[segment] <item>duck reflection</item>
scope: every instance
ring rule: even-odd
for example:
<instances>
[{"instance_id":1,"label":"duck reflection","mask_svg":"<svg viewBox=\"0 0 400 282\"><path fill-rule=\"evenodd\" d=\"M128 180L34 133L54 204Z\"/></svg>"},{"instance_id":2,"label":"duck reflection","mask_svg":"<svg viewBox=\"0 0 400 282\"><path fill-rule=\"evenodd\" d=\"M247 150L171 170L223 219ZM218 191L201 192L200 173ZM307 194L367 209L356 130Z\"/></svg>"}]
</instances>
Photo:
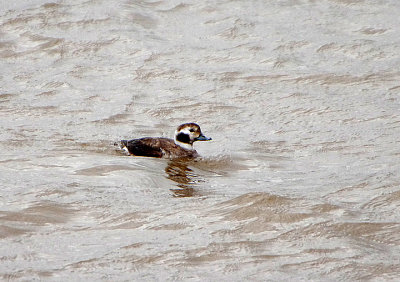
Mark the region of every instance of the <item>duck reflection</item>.
<instances>
[{"instance_id":1,"label":"duck reflection","mask_svg":"<svg viewBox=\"0 0 400 282\"><path fill-rule=\"evenodd\" d=\"M193 172L194 171L187 166L192 162L187 160L172 160L168 162L167 168L166 166L165 171L167 174L167 178L175 182L178 188L172 189L171 190L174 194L175 197L193 197L196 193L195 187L197 182L202 182L198 175Z\"/></svg>"}]
</instances>

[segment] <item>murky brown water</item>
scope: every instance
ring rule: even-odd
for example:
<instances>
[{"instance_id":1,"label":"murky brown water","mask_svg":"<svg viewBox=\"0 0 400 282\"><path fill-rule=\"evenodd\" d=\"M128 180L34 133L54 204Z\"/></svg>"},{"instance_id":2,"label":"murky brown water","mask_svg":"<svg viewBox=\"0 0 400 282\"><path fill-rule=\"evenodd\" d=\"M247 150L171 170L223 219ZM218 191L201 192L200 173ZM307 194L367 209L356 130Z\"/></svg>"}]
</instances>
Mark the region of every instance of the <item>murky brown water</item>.
<instances>
[{"instance_id":1,"label":"murky brown water","mask_svg":"<svg viewBox=\"0 0 400 282\"><path fill-rule=\"evenodd\" d=\"M397 0L357 1L344 0L320 1L86 1L3 1L0 6L0 198L0 280L110 281L153 280L235 281L246 280L400 280L400 270L400 4ZM112 144L118 139L148 136L172 136L177 124L196 121L213 141L195 144L203 159L189 162L129 157L115 151Z\"/></svg>"}]
</instances>

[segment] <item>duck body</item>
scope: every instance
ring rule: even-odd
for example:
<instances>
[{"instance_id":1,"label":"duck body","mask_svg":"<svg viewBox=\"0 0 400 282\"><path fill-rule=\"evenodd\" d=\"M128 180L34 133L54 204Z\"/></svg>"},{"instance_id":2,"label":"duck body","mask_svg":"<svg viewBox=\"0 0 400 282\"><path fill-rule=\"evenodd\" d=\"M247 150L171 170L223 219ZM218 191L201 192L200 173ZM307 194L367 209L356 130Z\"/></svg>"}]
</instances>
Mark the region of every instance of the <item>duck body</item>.
<instances>
[{"instance_id":1,"label":"duck body","mask_svg":"<svg viewBox=\"0 0 400 282\"><path fill-rule=\"evenodd\" d=\"M195 158L200 156L194 148L193 150L193 143L196 141L205 141L212 140L203 135L198 125L194 123L187 123L179 126L175 132L175 138L173 139L161 137L147 137L129 140L121 140L121 148L131 155L160 158Z\"/></svg>"},{"instance_id":2,"label":"duck body","mask_svg":"<svg viewBox=\"0 0 400 282\"><path fill-rule=\"evenodd\" d=\"M162 158L180 158L187 157L194 158L199 156L196 150L191 150L183 148L176 144L173 139L160 137L158 138L146 137L144 138L128 140L121 140L122 148L132 155L139 156L151 157Z\"/></svg>"}]
</instances>

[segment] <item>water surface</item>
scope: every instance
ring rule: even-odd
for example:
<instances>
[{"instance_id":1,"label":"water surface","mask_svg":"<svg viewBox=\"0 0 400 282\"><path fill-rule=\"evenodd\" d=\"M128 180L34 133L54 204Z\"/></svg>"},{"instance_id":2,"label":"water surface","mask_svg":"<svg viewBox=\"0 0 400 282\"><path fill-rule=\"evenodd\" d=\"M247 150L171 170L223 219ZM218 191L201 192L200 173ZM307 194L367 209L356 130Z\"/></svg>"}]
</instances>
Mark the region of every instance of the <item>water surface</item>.
<instances>
[{"instance_id":1,"label":"water surface","mask_svg":"<svg viewBox=\"0 0 400 282\"><path fill-rule=\"evenodd\" d=\"M0 181L0 276L2 280L161 280L317 280L398 280L400 276L400 164L400 46L400 3L394 0L384 1L170 1L39 1L2 1L0 6ZM184 122L197 122L213 141L194 144L202 159L185 162L127 156L115 150L113 143L121 139L148 136L172 137L175 127Z\"/></svg>"}]
</instances>

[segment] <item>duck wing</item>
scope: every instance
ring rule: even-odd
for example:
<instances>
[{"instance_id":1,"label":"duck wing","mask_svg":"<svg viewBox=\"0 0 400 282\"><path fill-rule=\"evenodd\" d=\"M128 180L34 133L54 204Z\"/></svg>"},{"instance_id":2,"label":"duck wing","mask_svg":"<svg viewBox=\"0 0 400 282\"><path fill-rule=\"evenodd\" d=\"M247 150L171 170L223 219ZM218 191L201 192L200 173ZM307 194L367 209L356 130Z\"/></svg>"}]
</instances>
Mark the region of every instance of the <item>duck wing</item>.
<instances>
[{"instance_id":1,"label":"duck wing","mask_svg":"<svg viewBox=\"0 0 400 282\"><path fill-rule=\"evenodd\" d=\"M131 154L136 156L140 156L153 157L159 158L163 157L163 152L161 148L161 142L160 138L151 138L147 137L145 138L136 139L128 140L121 140L121 147L126 150Z\"/></svg>"}]
</instances>

